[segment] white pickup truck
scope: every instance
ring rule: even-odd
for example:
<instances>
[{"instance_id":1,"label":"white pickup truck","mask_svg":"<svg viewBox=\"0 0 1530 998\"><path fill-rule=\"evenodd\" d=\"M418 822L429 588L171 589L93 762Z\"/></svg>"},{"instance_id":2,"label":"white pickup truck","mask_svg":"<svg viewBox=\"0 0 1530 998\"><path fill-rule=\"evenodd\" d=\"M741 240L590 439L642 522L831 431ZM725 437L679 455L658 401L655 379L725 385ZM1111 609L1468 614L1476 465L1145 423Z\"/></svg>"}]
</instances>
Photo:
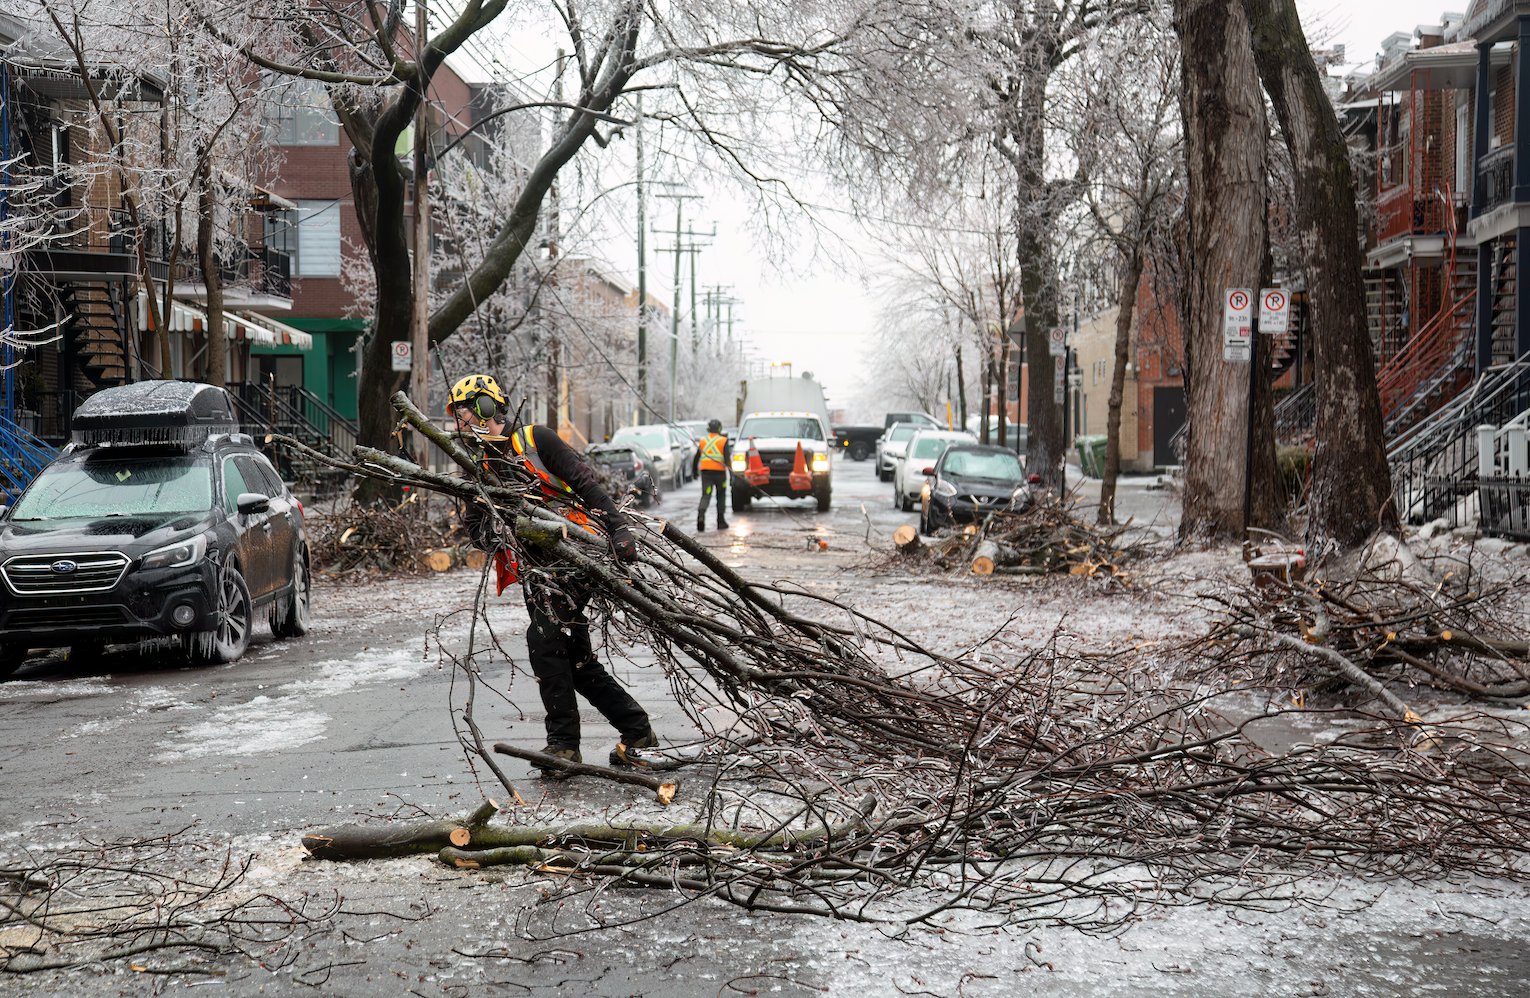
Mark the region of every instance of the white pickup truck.
<instances>
[{"instance_id":1,"label":"white pickup truck","mask_svg":"<svg viewBox=\"0 0 1530 998\"><path fill-rule=\"evenodd\" d=\"M763 495L797 498L814 497L819 512L828 512L831 506L831 436L821 415L805 411L766 411L748 413L743 418L732 451L732 507L735 512L747 511L754 496ZM756 450L769 478L751 484L746 477L750 449ZM802 449L807 480L792 478L796 467L796 454L799 444Z\"/></svg>"}]
</instances>

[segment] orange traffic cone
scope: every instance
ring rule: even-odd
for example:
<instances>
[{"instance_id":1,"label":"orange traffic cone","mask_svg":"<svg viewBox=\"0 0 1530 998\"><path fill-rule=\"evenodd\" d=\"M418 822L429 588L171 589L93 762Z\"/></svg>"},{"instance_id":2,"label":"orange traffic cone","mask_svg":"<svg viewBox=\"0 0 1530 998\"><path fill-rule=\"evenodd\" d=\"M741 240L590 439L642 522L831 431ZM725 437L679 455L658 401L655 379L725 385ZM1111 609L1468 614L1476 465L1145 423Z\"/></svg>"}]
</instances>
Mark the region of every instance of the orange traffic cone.
<instances>
[{"instance_id":1,"label":"orange traffic cone","mask_svg":"<svg viewBox=\"0 0 1530 998\"><path fill-rule=\"evenodd\" d=\"M789 485L792 491L797 492L811 491L812 485L812 479L808 470L802 445L799 441L796 451L793 469L789 476Z\"/></svg>"},{"instance_id":2,"label":"orange traffic cone","mask_svg":"<svg viewBox=\"0 0 1530 998\"><path fill-rule=\"evenodd\" d=\"M747 464L744 478L749 485L758 487L767 485L769 481L769 470L764 464L752 438L747 453Z\"/></svg>"}]
</instances>

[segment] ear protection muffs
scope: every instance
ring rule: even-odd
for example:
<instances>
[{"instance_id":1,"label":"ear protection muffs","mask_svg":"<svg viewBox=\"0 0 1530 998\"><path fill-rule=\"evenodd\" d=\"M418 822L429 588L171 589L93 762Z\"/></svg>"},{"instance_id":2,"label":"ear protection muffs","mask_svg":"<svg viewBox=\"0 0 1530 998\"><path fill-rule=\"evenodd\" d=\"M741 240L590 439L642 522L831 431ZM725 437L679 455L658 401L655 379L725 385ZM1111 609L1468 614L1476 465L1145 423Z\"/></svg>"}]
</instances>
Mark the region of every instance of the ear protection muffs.
<instances>
[{"instance_id":1,"label":"ear protection muffs","mask_svg":"<svg viewBox=\"0 0 1530 998\"><path fill-rule=\"evenodd\" d=\"M464 407L481 421L492 419L503 420L509 408L487 394L478 394L468 403Z\"/></svg>"}]
</instances>

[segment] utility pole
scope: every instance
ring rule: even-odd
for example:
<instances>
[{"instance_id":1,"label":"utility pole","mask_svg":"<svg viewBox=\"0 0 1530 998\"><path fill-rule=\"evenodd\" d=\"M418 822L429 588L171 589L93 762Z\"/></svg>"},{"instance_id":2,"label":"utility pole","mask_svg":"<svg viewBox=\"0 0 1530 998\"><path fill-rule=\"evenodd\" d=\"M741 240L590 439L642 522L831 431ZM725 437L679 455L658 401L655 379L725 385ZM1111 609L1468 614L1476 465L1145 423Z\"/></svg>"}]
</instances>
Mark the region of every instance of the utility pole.
<instances>
[{"instance_id":1,"label":"utility pole","mask_svg":"<svg viewBox=\"0 0 1530 998\"><path fill-rule=\"evenodd\" d=\"M417 72L418 100L414 125L413 164L414 234L413 307L411 327L410 397L422 411L429 412L428 317L430 234L428 196L428 109L426 83L422 72ZM415 0L415 58L417 68L423 65L427 36L427 0ZM417 463L424 467L428 459L429 443L423 434L415 434Z\"/></svg>"},{"instance_id":2,"label":"utility pole","mask_svg":"<svg viewBox=\"0 0 1530 998\"><path fill-rule=\"evenodd\" d=\"M647 294L646 253L646 206L644 181L643 96L640 92L636 98L636 163L638 290L637 317L637 390L639 406L646 405L648 393L647 344L648 329L646 304Z\"/></svg>"},{"instance_id":3,"label":"utility pole","mask_svg":"<svg viewBox=\"0 0 1530 998\"><path fill-rule=\"evenodd\" d=\"M675 418L676 377L678 362L678 342L679 318L682 288L681 275L681 254L686 251L682 245L683 204L686 199L699 199L699 195L687 194L676 191L659 195L674 200L676 209L674 236L675 245L660 252L673 252L675 259L674 266L671 326L668 418L672 423Z\"/></svg>"},{"instance_id":4,"label":"utility pole","mask_svg":"<svg viewBox=\"0 0 1530 998\"><path fill-rule=\"evenodd\" d=\"M691 302L690 320L692 333L691 342L693 358L699 351L700 328L698 315L696 263L702 244L696 241L697 236L709 236L715 239L716 233L716 226L714 222L710 234L699 234L687 229L689 240L688 252L690 256Z\"/></svg>"}]
</instances>

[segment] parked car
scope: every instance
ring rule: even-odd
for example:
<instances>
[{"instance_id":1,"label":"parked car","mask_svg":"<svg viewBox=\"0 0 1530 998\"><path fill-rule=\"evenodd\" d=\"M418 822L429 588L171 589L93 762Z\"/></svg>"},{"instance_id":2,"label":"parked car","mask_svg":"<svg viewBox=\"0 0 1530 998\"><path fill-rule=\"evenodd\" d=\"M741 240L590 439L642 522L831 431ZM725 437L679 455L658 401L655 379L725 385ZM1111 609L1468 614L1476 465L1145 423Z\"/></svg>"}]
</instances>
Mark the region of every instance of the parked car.
<instances>
[{"instance_id":1,"label":"parked car","mask_svg":"<svg viewBox=\"0 0 1530 998\"><path fill-rule=\"evenodd\" d=\"M685 456L682 462L682 467L686 481L694 480L696 476L691 469L691 456L695 451L700 441L706 434L707 420L682 420L672 425L680 431L684 438L682 442Z\"/></svg>"},{"instance_id":2,"label":"parked car","mask_svg":"<svg viewBox=\"0 0 1530 998\"><path fill-rule=\"evenodd\" d=\"M660 503L661 493L654 477L655 459L643 448L635 443L603 444L589 445L585 453L587 458L603 478L607 479L613 497L618 499L629 493L634 496L640 508L647 508Z\"/></svg>"},{"instance_id":3,"label":"parked car","mask_svg":"<svg viewBox=\"0 0 1530 998\"><path fill-rule=\"evenodd\" d=\"M686 480L688 469L683 466L689 463L690 454L683 439L685 435L676 428L667 424L644 424L617 429L608 443L615 444L626 443L639 445L650 454L653 460L656 481L671 489L679 489Z\"/></svg>"},{"instance_id":4,"label":"parked car","mask_svg":"<svg viewBox=\"0 0 1530 998\"><path fill-rule=\"evenodd\" d=\"M918 502L925 483L923 469L935 463L947 447L955 443L976 443L976 437L964 431L954 431L921 429L909 439L905 456L896 461L893 483L894 506L905 512L911 511Z\"/></svg>"},{"instance_id":5,"label":"parked car","mask_svg":"<svg viewBox=\"0 0 1530 998\"><path fill-rule=\"evenodd\" d=\"M893 424L886 432L878 443L877 456L877 468L879 480L884 482L892 480L895 469L895 461L903 452L907 442L923 426L913 423L902 422Z\"/></svg>"},{"instance_id":6,"label":"parked car","mask_svg":"<svg viewBox=\"0 0 1530 998\"><path fill-rule=\"evenodd\" d=\"M831 509L832 471L827 426L817 413L805 411L789 412L760 412L747 414L739 427L740 439L734 445L731 458L732 481L731 502L735 513L747 511L753 497L763 495L797 498L814 497L819 512L827 512ZM768 475L764 482L748 483L748 452L752 448L757 451ZM798 447L802 449L807 478L793 482Z\"/></svg>"},{"instance_id":7,"label":"parked car","mask_svg":"<svg viewBox=\"0 0 1530 998\"><path fill-rule=\"evenodd\" d=\"M852 460L862 461L873 455L878 441L884 433L884 427L872 425L842 425L833 427L835 447L844 451Z\"/></svg>"},{"instance_id":8,"label":"parked car","mask_svg":"<svg viewBox=\"0 0 1530 998\"><path fill-rule=\"evenodd\" d=\"M944 426L940 421L926 413L917 411L909 411L907 412L889 412L885 414L883 427L884 431L889 430L895 423L904 422L914 424L916 427L938 429Z\"/></svg>"},{"instance_id":9,"label":"parked car","mask_svg":"<svg viewBox=\"0 0 1530 998\"><path fill-rule=\"evenodd\" d=\"M956 523L977 521L995 512L1022 511L1030 506L1032 500L1029 486L1019 458L1009 449L986 445L954 443L949 446L934 464L921 469L927 477L921 496L920 531L927 534Z\"/></svg>"},{"instance_id":10,"label":"parked car","mask_svg":"<svg viewBox=\"0 0 1530 998\"><path fill-rule=\"evenodd\" d=\"M1006 426L1007 445L1012 449L1022 454L1026 451L1028 444L1028 425L1024 423L1017 423L1009 422ZM981 432L981 419L979 415L973 415L966 420L966 429L975 436L979 436ZM990 433L993 440L997 441L997 418L990 416Z\"/></svg>"},{"instance_id":11,"label":"parked car","mask_svg":"<svg viewBox=\"0 0 1530 998\"><path fill-rule=\"evenodd\" d=\"M241 433L224 388L188 382L149 381L103 390L86 401L73 416L74 440L0 517L0 679L15 673L32 649L68 646L96 650L108 644L172 636L198 664L232 663L246 651L257 614L264 609L276 638L299 637L309 629L311 575L302 508L248 435Z\"/></svg>"}]
</instances>

